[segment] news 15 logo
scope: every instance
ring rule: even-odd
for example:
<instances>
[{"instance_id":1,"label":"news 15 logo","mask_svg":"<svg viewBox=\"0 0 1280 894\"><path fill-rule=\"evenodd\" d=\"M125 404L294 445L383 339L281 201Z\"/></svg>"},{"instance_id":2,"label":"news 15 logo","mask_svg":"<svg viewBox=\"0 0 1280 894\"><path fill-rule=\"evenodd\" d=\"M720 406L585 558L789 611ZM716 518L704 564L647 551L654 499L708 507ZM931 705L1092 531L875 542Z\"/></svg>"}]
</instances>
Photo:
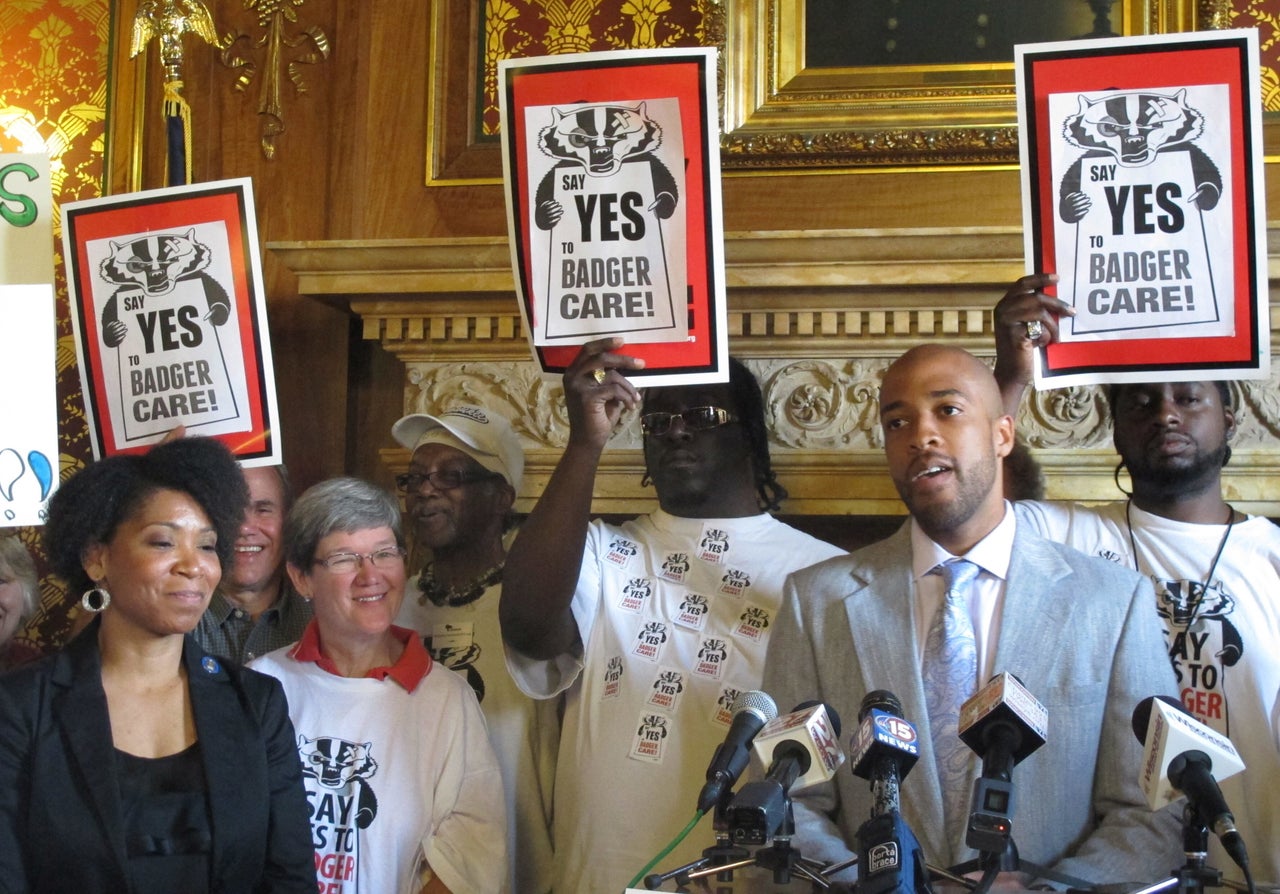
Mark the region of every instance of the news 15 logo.
<instances>
[{"instance_id":1,"label":"news 15 logo","mask_svg":"<svg viewBox=\"0 0 1280 894\"><path fill-rule=\"evenodd\" d=\"M873 715L875 734L878 741L895 749L912 754L918 754L917 734L913 725L904 719L875 709Z\"/></svg>"}]
</instances>

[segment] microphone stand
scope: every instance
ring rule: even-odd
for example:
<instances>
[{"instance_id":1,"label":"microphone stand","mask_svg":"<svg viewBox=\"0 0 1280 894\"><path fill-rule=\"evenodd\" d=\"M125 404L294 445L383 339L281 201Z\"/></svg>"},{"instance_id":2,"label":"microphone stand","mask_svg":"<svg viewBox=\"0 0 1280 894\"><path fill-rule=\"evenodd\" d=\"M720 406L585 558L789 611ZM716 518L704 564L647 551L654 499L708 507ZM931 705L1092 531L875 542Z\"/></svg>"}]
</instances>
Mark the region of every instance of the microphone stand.
<instances>
[{"instance_id":1,"label":"microphone stand","mask_svg":"<svg viewBox=\"0 0 1280 894\"><path fill-rule=\"evenodd\" d=\"M759 847L754 853L734 841L751 840L757 831L732 828L727 816L728 793L716 806L714 817L716 844L704 850L701 858L667 872L651 874L644 879L647 890L656 890L667 881L674 880L678 890L684 890L692 881L715 875L720 882L732 882L732 871L752 866L759 866L772 872L774 884L790 884L793 875L810 881L816 889L826 890L831 886L823 876L824 864L805 857L790 844L795 828L790 796L784 795L782 819L768 846Z\"/></svg>"},{"instance_id":2,"label":"microphone stand","mask_svg":"<svg viewBox=\"0 0 1280 894\"><path fill-rule=\"evenodd\" d=\"M1202 894L1207 887L1219 887L1224 885L1240 891L1248 890L1246 886L1229 881L1224 883L1221 871L1207 865L1209 830L1193 804L1189 803L1184 808L1182 817L1183 835L1183 847L1187 861L1174 872L1171 877L1134 893L1139 894L1151 894L1173 888L1182 894Z\"/></svg>"},{"instance_id":3,"label":"microphone stand","mask_svg":"<svg viewBox=\"0 0 1280 894\"><path fill-rule=\"evenodd\" d=\"M727 883L732 880L732 870L752 864L750 853L746 848L733 843L727 820L727 808L733 792L726 790L715 803L713 815L713 825L716 843L702 851L702 857L665 873L654 873L645 877L645 887L650 890L656 890L668 880L675 879L678 889L686 887L692 878L715 874L718 881Z\"/></svg>"}]
</instances>

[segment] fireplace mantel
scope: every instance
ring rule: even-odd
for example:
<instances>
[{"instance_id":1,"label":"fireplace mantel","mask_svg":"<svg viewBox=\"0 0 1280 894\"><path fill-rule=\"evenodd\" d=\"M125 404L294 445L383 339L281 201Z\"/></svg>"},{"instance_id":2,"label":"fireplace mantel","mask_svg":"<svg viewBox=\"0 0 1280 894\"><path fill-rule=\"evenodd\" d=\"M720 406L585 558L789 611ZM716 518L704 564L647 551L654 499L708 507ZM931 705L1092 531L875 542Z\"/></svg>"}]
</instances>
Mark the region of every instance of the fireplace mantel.
<instances>
[{"instance_id":1,"label":"fireplace mantel","mask_svg":"<svg viewBox=\"0 0 1280 894\"><path fill-rule=\"evenodd\" d=\"M725 236L730 348L760 377L771 416L775 468L793 495L784 508L794 514L895 514L903 511L885 472L875 404L879 380L889 362L909 346L937 338L988 358L994 353L990 311L1008 284L1023 273L1023 240L1019 228L919 229L840 231L735 232ZM525 441L530 464L518 506L527 510L553 468L567 434L557 383L543 380L532 363L516 300L506 237L269 243L267 247L298 279L298 292L348 310L362 320L363 334L404 362L404 411L436 411L458 400L482 403L511 416ZM1088 388L1039 392L1024 406L1018 425L1043 467L1050 498L1113 499L1115 458L1100 396ZM1280 515L1280 494L1271 482L1280 480L1280 390L1273 381L1240 384L1241 420L1225 484L1231 500L1244 510ZM653 492L639 488L642 466L638 429L632 422L618 433L599 476L595 509L600 512L639 512L651 507ZM1280 278L1280 227L1268 228L1269 280ZM407 451L388 448L382 458L394 470L407 465ZM1280 325L1280 314L1272 307L1271 327Z\"/></svg>"}]
</instances>

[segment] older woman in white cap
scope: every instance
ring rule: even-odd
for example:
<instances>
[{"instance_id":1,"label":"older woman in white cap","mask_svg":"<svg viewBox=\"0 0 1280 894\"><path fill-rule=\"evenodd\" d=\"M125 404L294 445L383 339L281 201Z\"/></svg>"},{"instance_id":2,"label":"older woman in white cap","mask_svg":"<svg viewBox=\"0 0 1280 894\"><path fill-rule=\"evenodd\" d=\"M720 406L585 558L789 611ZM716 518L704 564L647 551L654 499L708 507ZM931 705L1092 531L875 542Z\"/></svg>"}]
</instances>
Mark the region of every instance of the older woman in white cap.
<instances>
[{"instance_id":1,"label":"older woman in white cap","mask_svg":"<svg viewBox=\"0 0 1280 894\"><path fill-rule=\"evenodd\" d=\"M434 659L463 675L477 693L500 766L507 795L508 838L512 845L510 890L538 894L549 892L552 851L549 831L555 759L560 737L556 702L531 700L516 688L506 669L497 611L507 536L512 526L512 507L521 482L525 456L519 439L506 419L477 406L455 406L437 415L413 414L400 419L391 430L396 441L412 452L408 471L397 477L416 545L430 554L419 576L417 590L407 594L396 623L420 631Z\"/></svg>"}]
</instances>

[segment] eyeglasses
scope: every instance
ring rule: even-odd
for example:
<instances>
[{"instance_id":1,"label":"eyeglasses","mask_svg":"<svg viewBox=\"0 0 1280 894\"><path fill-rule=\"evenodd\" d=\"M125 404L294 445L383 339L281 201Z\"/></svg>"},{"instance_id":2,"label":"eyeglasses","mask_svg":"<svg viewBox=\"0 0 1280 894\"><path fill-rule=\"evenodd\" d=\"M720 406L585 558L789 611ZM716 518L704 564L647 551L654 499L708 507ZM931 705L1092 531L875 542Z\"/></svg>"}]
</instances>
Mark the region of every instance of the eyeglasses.
<instances>
[{"instance_id":1,"label":"eyeglasses","mask_svg":"<svg viewBox=\"0 0 1280 894\"><path fill-rule=\"evenodd\" d=\"M367 554L350 552L336 553L324 559L316 559L315 564L324 566L330 573L339 574L353 573L361 568L363 560L368 559L376 569L389 570L402 563L407 554L406 549L399 547L388 547Z\"/></svg>"},{"instance_id":2,"label":"eyeglasses","mask_svg":"<svg viewBox=\"0 0 1280 894\"><path fill-rule=\"evenodd\" d=\"M724 409L712 406L705 406L687 409L679 413L657 412L643 414L640 418L641 427L644 435L660 436L665 434L670 430L673 420L677 417L681 419L685 428L692 431L704 431L737 421L736 417Z\"/></svg>"},{"instance_id":3,"label":"eyeglasses","mask_svg":"<svg viewBox=\"0 0 1280 894\"><path fill-rule=\"evenodd\" d=\"M502 477L499 473L470 474L458 469L445 468L428 473L411 472L395 475L395 482L400 492L406 494L419 492L424 482L430 482L436 490L452 490L461 486Z\"/></svg>"}]
</instances>

